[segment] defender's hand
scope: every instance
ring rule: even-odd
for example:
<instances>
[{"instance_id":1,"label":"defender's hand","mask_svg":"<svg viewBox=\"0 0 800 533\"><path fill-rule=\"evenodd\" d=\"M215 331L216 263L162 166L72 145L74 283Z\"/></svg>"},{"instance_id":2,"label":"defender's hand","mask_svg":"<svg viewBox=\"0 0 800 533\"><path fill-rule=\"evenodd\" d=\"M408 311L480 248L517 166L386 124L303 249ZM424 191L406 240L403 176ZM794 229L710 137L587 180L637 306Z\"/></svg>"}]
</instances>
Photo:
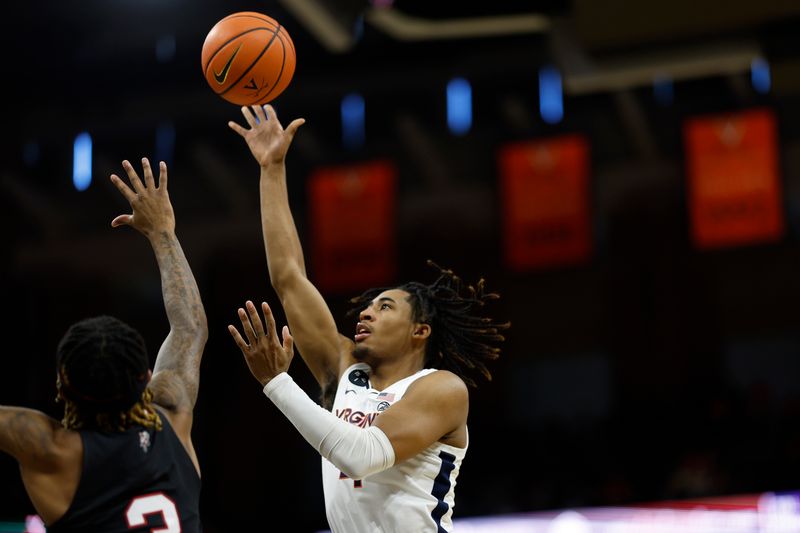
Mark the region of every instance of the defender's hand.
<instances>
[{"instance_id":1,"label":"defender's hand","mask_svg":"<svg viewBox=\"0 0 800 533\"><path fill-rule=\"evenodd\" d=\"M148 158L142 158L144 177L144 183L140 178L128 160L122 162L133 189L126 185L118 175L112 174L109 178L131 205L133 213L120 215L114 218L111 225L115 227L126 225L132 226L146 236L150 237L161 232L174 233L175 225L174 213L167 190L167 165L162 161L159 166L159 184L155 182Z\"/></svg>"},{"instance_id":2,"label":"defender's hand","mask_svg":"<svg viewBox=\"0 0 800 533\"><path fill-rule=\"evenodd\" d=\"M278 119L274 109L271 105L262 106L256 105L250 107L244 106L241 110L250 128L249 130L232 121L228 122L229 127L245 139L252 154L262 168L274 163L279 164L284 161L289 147L298 128L305 123L305 119L296 119L290 123L288 127L284 129Z\"/></svg>"},{"instance_id":3,"label":"defender's hand","mask_svg":"<svg viewBox=\"0 0 800 533\"><path fill-rule=\"evenodd\" d=\"M233 325L229 325L228 329L237 345L243 353L246 362L252 374L263 386L277 375L288 370L290 364L294 354L293 339L288 330L288 326L282 326L282 343L278 338L274 318L268 303L262 302L262 309L266 323L266 330L254 304L249 299L246 303L246 309L239 308L238 313L247 342L243 339L239 332Z\"/></svg>"}]
</instances>

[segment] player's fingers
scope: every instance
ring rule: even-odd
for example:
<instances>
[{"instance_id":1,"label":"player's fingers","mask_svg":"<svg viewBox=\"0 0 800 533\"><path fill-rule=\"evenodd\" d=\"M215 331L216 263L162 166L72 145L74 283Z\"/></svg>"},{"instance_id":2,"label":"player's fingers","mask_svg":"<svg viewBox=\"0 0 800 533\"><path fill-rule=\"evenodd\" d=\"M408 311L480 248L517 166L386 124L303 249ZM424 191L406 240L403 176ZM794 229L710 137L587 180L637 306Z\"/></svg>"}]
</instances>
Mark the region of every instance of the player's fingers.
<instances>
[{"instance_id":1,"label":"player's fingers","mask_svg":"<svg viewBox=\"0 0 800 533\"><path fill-rule=\"evenodd\" d=\"M234 121L229 121L228 124L229 128L230 128L241 136L244 137L246 134L247 130L237 123L233 122Z\"/></svg>"},{"instance_id":2,"label":"player's fingers","mask_svg":"<svg viewBox=\"0 0 800 533\"><path fill-rule=\"evenodd\" d=\"M133 167L129 161L125 160L121 163L127 174L133 188L136 192L141 194L144 190L144 186L141 180Z\"/></svg>"},{"instance_id":3,"label":"player's fingers","mask_svg":"<svg viewBox=\"0 0 800 533\"><path fill-rule=\"evenodd\" d=\"M305 119L299 118L292 121L286 129L286 133L292 138L293 138L297 130L305 123Z\"/></svg>"},{"instance_id":4,"label":"player's fingers","mask_svg":"<svg viewBox=\"0 0 800 533\"><path fill-rule=\"evenodd\" d=\"M242 325L243 330L247 338L249 344L253 344L257 338L254 331L251 323L247 313L243 308L238 308L238 315Z\"/></svg>"},{"instance_id":5,"label":"player's fingers","mask_svg":"<svg viewBox=\"0 0 800 533\"><path fill-rule=\"evenodd\" d=\"M262 106L258 105L253 105L253 110L258 121L261 123L265 122L267 120L267 116L265 114L264 109Z\"/></svg>"},{"instance_id":6,"label":"player's fingers","mask_svg":"<svg viewBox=\"0 0 800 533\"><path fill-rule=\"evenodd\" d=\"M111 174L110 178L112 182L127 200L130 203L134 201L136 197L136 193L128 187L128 185L124 183L120 177L115 174Z\"/></svg>"},{"instance_id":7,"label":"player's fingers","mask_svg":"<svg viewBox=\"0 0 800 533\"><path fill-rule=\"evenodd\" d=\"M259 316L256 308L252 301L246 301L246 308L251 322L253 326L254 332L257 338L263 338L265 334L262 322Z\"/></svg>"},{"instance_id":8,"label":"player's fingers","mask_svg":"<svg viewBox=\"0 0 800 533\"><path fill-rule=\"evenodd\" d=\"M294 350L293 342L293 338L290 333L288 326L284 325L282 329L283 345L284 349L287 354L293 354Z\"/></svg>"},{"instance_id":9,"label":"player's fingers","mask_svg":"<svg viewBox=\"0 0 800 533\"><path fill-rule=\"evenodd\" d=\"M148 158L144 157L142 160L142 164L144 177L144 181L146 188L155 188L155 182L151 166Z\"/></svg>"},{"instance_id":10,"label":"player's fingers","mask_svg":"<svg viewBox=\"0 0 800 533\"><path fill-rule=\"evenodd\" d=\"M275 321L270 307L266 302L262 302L262 311L263 311L266 323L266 332L274 338L276 338L277 334Z\"/></svg>"},{"instance_id":11,"label":"player's fingers","mask_svg":"<svg viewBox=\"0 0 800 533\"><path fill-rule=\"evenodd\" d=\"M243 115L246 121L252 129L257 125L257 122L249 107L243 106L241 109Z\"/></svg>"},{"instance_id":12,"label":"player's fingers","mask_svg":"<svg viewBox=\"0 0 800 533\"><path fill-rule=\"evenodd\" d=\"M242 351L244 353L246 353L248 346L245 340L241 336L237 329L232 325L228 325L228 330L237 345Z\"/></svg>"},{"instance_id":13,"label":"player's fingers","mask_svg":"<svg viewBox=\"0 0 800 533\"><path fill-rule=\"evenodd\" d=\"M281 123L278 119L276 112L273 106L267 103L264 107L268 120L272 121L276 126L281 127Z\"/></svg>"},{"instance_id":14,"label":"player's fingers","mask_svg":"<svg viewBox=\"0 0 800 533\"><path fill-rule=\"evenodd\" d=\"M117 227L123 225L130 225L132 219L132 215L128 214L124 214L116 217L112 220L111 225L113 227Z\"/></svg>"},{"instance_id":15,"label":"player's fingers","mask_svg":"<svg viewBox=\"0 0 800 533\"><path fill-rule=\"evenodd\" d=\"M167 166L164 161L160 161L159 166L159 173L158 184L157 188L167 190L168 176Z\"/></svg>"}]
</instances>

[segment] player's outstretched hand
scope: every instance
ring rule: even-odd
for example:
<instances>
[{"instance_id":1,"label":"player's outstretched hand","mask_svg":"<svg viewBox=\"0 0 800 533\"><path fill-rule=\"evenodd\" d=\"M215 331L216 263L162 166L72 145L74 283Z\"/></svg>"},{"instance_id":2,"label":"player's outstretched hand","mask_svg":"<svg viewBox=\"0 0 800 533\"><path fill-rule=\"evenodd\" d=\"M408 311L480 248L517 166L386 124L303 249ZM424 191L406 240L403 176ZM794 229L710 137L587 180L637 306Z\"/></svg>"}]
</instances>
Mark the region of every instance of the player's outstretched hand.
<instances>
[{"instance_id":1,"label":"player's outstretched hand","mask_svg":"<svg viewBox=\"0 0 800 533\"><path fill-rule=\"evenodd\" d=\"M242 113L250 129L245 128L232 121L228 122L229 127L237 133L247 142L252 154L261 167L265 168L274 163L279 164L284 161L289 147L298 128L305 123L305 119L295 119L284 129L278 119L273 107L269 104L265 106L255 105L251 107L242 107Z\"/></svg>"},{"instance_id":2,"label":"player's outstretched hand","mask_svg":"<svg viewBox=\"0 0 800 533\"><path fill-rule=\"evenodd\" d=\"M156 184L150 164L147 158L142 158L144 181L140 178L128 160L121 162L127 174L132 187L129 187L116 173L109 176L112 182L131 205L133 213L120 215L114 218L111 224L113 228L123 225L132 226L149 238L162 232L174 233L175 225L174 213L167 190L167 168L164 162L160 162L158 184Z\"/></svg>"},{"instance_id":3,"label":"player's outstretched hand","mask_svg":"<svg viewBox=\"0 0 800 533\"><path fill-rule=\"evenodd\" d=\"M244 355L247 364L252 374L263 386L277 375L288 370L290 364L294 354L293 339L287 326L282 327L282 343L278 338L275 322L271 309L265 301L261 304L266 324L266 330L254 304L248 300L245 305L246 309L239 308L238 313L246 340L233 325L229 325L228 329L234 340Z\"/></svg>"}]
</instances>

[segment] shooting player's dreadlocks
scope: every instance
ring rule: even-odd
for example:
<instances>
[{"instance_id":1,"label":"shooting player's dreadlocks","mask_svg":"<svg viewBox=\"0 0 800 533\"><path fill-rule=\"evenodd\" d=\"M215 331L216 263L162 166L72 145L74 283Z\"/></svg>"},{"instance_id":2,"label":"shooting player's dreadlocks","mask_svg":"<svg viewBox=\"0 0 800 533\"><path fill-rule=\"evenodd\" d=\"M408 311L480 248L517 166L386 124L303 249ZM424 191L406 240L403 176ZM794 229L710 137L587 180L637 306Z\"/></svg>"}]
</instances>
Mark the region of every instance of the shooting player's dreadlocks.
<instances>
[{"instance_id":1,"label":"shooting player's dreadlocks","mask_svg":"<svg viewBox=\"0 0 800 533\"><path fill-rule=\"evenodd\" d=\"M486 365L490 361L499 358L500 348L493 345L505 339L499 332L510 327L510 323L497 323L492 319L474 314L474 309L483 307L487 301L500 298L498 294L485 292L483 277L474 285L464 285L459 277L451 270L442 268L428 260L428 265L439 269L439 277L430 285L411 281L395 288L408 292L412 311L412 321L430 325L431 333L426 346L425 367L448 370L459 376L469 385L475 387L476 383L472 376L477 372L491 381L491 374ZM382 292L390 288L376 288L367 291L351 300L354 305L349 314L357 314Z\"/></svg>"}]
</instances>

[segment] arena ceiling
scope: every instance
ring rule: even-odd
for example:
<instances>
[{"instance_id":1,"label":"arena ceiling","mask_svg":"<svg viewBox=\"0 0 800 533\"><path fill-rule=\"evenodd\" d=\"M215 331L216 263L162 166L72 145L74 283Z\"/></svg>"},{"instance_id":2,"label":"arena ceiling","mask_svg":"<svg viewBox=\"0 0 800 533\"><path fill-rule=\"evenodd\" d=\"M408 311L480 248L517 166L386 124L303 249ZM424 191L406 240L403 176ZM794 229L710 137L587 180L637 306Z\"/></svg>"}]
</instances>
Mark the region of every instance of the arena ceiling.
<instances>
[{"instance_id":1,"label":"arena ceiling","mask_svg":"<svg viewBox=\"0 0 800 533\"><path fill-rule=\"evenodd\" d=\"M731 1L678 0L651 2L572 0L473 2L437 2L426 0L270 0L251 2L172 0L84 0L80 2L14 3L15 17L4 17L5 35L14 48L3 58L6 77L5 119L13 138L0 148L7 165L1 185L11 213L22 213L27 234L8 238L15 241L42 234L46 243L58 242L60 235L75 235L76 212L109 209L99 198L72 200L68 173L71 169L71 141L76 133L88 129L113 146L97 150L95 166L104 171L117 168L120 156L152 149L152 127L165 117L184 122L181 132L191 134L213 127L214 135L225 136L224 122L232 118L231 105L210 93L200 70L200 52L205 36L215 22L234 11L260 11L277 19L289 30L298 51L297 73L278 104L313 117L296 149L308 163L329 162L338 157L337 109L343 93L355 89L374 96L374 107L405 106L415 112L385 125L413 161L412 176L443 185L441 198L425 192L405 203L410 208L438 212L445 201L475 215L476 232L492 220L485 206L487 188L454 191L448 184L461 167L449 159L447 140L426 137L427 88L438 93L447 77L465 75L482 87L512 89L517 82L535 84L537 69L546 62L560 67L566 96L624 92L651 83L657 75L681 81L746 73L754 58L768 58L772 69L772 92L788 99L800 94L800 3L791 0ZM177 196L197 207L200 220L208 205L226 204L226 222L245 205L253 208L247 184L238 184L230 159L242 160L238 140L227 136L223 142L211 137L191 140L192 171L203 184ZM615 100L632 138L647 149L661 142L642 133L642 112L625 97ZM55 249L49 244L29 251L28 263L51 264L57 257L90 258L91 254L75 254L73 245ZM518 107L512 97L503 104L510 120L536 115L535 109ZM32 169L22 156L35 143L44 161ZM157 59L157 48L165 42L175 49L166 61ZM522 120L518 130L530 135L530 124Z\"/></svg>"}]
</instances>

